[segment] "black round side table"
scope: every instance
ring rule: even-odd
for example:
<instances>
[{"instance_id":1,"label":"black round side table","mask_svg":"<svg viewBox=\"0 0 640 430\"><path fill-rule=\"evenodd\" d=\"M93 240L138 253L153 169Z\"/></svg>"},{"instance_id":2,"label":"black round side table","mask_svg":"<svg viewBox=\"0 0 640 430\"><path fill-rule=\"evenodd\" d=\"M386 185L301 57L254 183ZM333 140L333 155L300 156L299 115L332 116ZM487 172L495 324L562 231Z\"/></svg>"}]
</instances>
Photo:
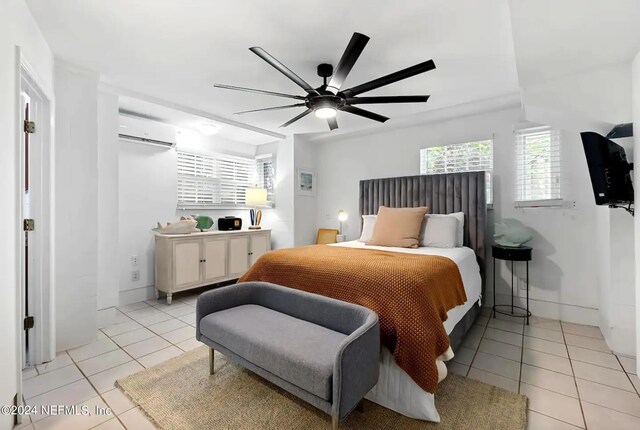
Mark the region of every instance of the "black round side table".
<instances>
[{"instance_id":1,"label":"black round side table","mask_svg":"<svg viewBox=\"0 0 640 430\"><path fill-rule=\"evenodd\" d=\"M529 310L529 262L532 258L532 248L527 246L517 247L509 247L496 244L492 244L493 270L493 300L492 315L494 319L496 311L501 314L516 317L526 318L526 324L529 325L529 318L532 314ZM496 259L511 261L511 304L496 304ZM526 309L520 306L514 305L514 261L526 261L526 280L527 284L526 293ZM521 311L525 313L516 313L515 310ZM508 309L506 311L500 309Z\"/></svg>"}]
</instances>

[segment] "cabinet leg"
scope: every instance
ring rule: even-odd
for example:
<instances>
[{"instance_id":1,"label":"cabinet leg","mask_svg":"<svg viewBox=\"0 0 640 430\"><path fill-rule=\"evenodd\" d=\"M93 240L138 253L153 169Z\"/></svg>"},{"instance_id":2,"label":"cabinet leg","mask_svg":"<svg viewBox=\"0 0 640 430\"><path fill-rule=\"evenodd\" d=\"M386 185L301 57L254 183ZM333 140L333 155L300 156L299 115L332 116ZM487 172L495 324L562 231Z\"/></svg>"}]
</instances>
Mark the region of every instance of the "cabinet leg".
<instances>
[{"instance_id":1,"label":"cabinet leg","mask_svg":"<svg viewBox=\"0 0 640 430\"><path fill-rule=\"evenodd\" d=\"M155 298L158 299L160 298L160 291L157 289L155 289Z\"/></svg>"},{"instance_id":2,"label":"cabinet leg","mask_svg":"<svg viewBox=\"0 0 640 430\"><path fill-rule=\"evenodd\" d=\"M172 301L172 295L171 293L167 293L166 300L168 305L171 305Z\"/></svg>"}]
</instances>

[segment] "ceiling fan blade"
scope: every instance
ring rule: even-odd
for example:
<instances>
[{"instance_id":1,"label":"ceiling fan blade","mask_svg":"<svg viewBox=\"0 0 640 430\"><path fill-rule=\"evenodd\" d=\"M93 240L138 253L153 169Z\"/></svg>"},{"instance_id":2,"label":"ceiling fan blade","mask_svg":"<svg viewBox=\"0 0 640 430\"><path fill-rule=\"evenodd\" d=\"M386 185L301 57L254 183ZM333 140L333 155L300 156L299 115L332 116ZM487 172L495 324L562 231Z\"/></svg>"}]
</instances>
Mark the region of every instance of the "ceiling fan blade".
<instances>
[{"instance_id":1,"label":"ceiling fan blade","mask_svg":"<svg viewBox=\"0 0 640 430\"><path fill-rule=\"evenodd\" d=\"M259 47L251 47L250 50L283 74L302 88L309 93L318 94L316 90L312 87L309 84L272 56L263 49Z\"/></svg>"},{"instance_id":2,"label":"ceiling fan blade","mask_svg":"<svg viewBox=\"0 0 640 430\"><path fill-rule=\"evenodd\" d=\"M330 130L333 131L333 130L338 128L338 125L337 120L334 116L333 118L327 118L327 120Z\"/></svg>"},{"instance_id":3,"label":"ceiling fan blade","mask_svg":"<svg viewBox=\"0 0 640 430\"><path fill-rule=\"evenodd\" d=\"M281 128L286 127L304 117L313 111L311 110L313 109L307 109L307 110L288 121L280 126Z\"/></svg>"},{"instance_id":4,"label":"ceiling fan blade","mask_svg":"<svg viewBox=\"0 0 640 430\"><path fill-rule=\"evenodd\" d=\"M370 39L368 36L356 32L353 35L336 68L336 69L327 86L327 89L335 94L339 91L349 73Z\"/></svg>"},{"instance_id":5,"label":"ceiling fan blade","mask_svg":"<svg viewBox=\"0 0 640 430\"><path fill-rule=\"evenodd\" d=\"M379 114L369 111L354 106L344 105L340 110L364 117L373 120L378 121L383 123L389 119L389 118Z\"/></svg>"},{"instance_id":6,"label":"ceiling fan blade","mask_svg":"<svg viewBox=\"0 0 640 430\"><path fill-rule=\"evenodd\" d=\"M280 106L265 108L237 112L233 114L238 115L249 113L265 111L269 111L278 110L296 107L301 107L305 106L305 103L297 103L299 104L294 104L290 105Z\"/></svg>"},{"instance_id":7,"label":"ceiling fan blade","mask_svg":"<svg viewBox=\"0 0 640 430\"><path fill-rule=\"evenodd\" d=\"M361 97L354 97L346 98L346 102L351 105L360 104L375 104L398 103L412 103L427 102L430 96L428 95L412 95L408 96L383 96Z\"/></svg>"},{"instance_id":8,"label":"ceiling fan blade","mask_svg":"<svg viewBox=\"0 0 640 430\"><path fill-rule=\"evenodd\" d=\"M435 69L435 65L432 59L424 62L373 80L368 82L346 90L342 92L345 97L349 98L362 93L367 92L380 87L388 85L401 80Z\"/></svg>"},{"instance_id":9,"label":"ceiling fan blade","mask_svg":"<svg viewBox=\"0 0 640 430\"><path fill-rule=\"evenodd\" d=\"M219 84L214 84L214 87L224 89L234 90L262 94L275 96L295 99L298 100L305 100L305 97L301 96L287 94L262 90L243 87L234 86Z\"/></svg>"}]
</instances>

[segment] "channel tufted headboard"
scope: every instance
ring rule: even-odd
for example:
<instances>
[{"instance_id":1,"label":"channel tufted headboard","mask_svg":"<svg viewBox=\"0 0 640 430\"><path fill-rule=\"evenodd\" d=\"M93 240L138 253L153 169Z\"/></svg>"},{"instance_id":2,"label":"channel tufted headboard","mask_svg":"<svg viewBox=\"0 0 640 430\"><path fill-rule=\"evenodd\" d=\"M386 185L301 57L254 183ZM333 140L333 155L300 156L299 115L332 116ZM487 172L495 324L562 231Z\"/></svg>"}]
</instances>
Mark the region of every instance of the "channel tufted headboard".
<instances>
[{"instance_id":1,"label":"channel tufted headboard","mask_svg":"<svg viewBox=\"0 0 640 430\"><path fill-rule=\"evenodd\" d=\"M485 172L464 172L457 173L434 175L423 175L389 178L361 180L359 190L359 201L360 215L377 214L379 206L396 207L408 207L429 206L429 213L444 214L456 212L465 212L464 239L464 245L469 247L475 251L483 278L485 271L486 231L486 203Z\"/></svg>"}]
</instances>

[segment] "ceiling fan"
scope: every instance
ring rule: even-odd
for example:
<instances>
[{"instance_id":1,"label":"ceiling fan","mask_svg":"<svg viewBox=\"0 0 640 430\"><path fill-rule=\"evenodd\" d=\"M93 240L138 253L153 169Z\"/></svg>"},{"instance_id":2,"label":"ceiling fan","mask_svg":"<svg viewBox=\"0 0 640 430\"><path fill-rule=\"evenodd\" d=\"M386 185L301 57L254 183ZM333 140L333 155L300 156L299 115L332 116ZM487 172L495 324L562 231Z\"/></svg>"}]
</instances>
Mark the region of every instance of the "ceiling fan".
<instances>
[{"instance_id":1,"label":"ceiling fan","mask_svg":"<svg viewBox=\"0 0 640 430\"><path fill-rule=\"evenodd\" d=\"M364 49L370 38L357 32L353 35L334 72L332 65L323 63L317 66L317 74L323 78L323 85L314 88L284 65L260 47L253 47L249 49L307 92L306 96L293 95L250 88L218 84L213 85L218 88L263 94L299 100L299 103L238 112L235 114L243 114L256 112L277 110L300 107L306 107L305 111L280 126L286 127L313 112L317 117L327 119L331 131L338 128L336 117L337 111L346 112L381 122L388 121L388 117L360 108L354 105L365 104L413 103L428 101L429 95L387 96L375 96L357 97L358 95L431 70L436 68L432 59L348 89L342 89L343 84L352 68Z\"/></svg>"}]
</instances>

